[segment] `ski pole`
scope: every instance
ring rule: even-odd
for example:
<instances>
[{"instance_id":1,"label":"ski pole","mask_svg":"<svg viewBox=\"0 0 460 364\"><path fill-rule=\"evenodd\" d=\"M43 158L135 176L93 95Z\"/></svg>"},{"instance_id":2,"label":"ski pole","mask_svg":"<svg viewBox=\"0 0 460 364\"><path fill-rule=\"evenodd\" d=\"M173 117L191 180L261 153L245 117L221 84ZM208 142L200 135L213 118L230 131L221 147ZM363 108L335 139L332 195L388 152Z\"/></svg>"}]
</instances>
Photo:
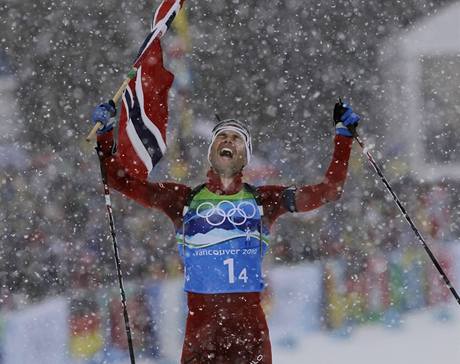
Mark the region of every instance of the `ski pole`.
<instances>
[{"instance_id":1,"label":"ski pole","mask_svg":"<svg viewBox=\"0 0 460 364\"><path fill-rule=\"evenodd\" d=\"M130 81L136 76L137 68L133 67L128 73L126 78L115 94L112 99L115 105L116 104L123 94L123 93L127 87ZM103 124L102 123L98 121L94 126L88 135L87 134L86 141L88 142L92 140L96 134L96 133Z\"/></svg>"},{"instance_id":2,"label":"ski pole","mask_svg":"<svg viewBox=\"0 0 460 364\"><path fill-rule=\"evenodd\" d=\"M113 248L118 280L121 297L125 327L128 343L129 352L131 364L135 364L134 347L133 349L132 334L127 307L126 296L124 288L123 279L117 241L111 201L106 171L103 165L102 156L102 151L99 143L95 148L98 155L101 173L102 180L104 188L105 202L108 214L111 235L113 244Z\"/></svg>"},{"instance_id":3,"label":"ski pole","mask_svg":"<svg viewBox=\"0 0 460 364\"><path fill-rule=\"evenodd\" d=\"M119 255L117 239L109 188L107 176L102 160L102 151L100 146L98 143L95 149L96 149L99 161L102 181L104 188L105 202L107 210L111 235L113 244L114 256L121 298L121 302L123 310L123 314L130 358L131 364L135 364L135 358L132 338L132 334L127 307L126 296L124 288L121 264ZM116 104L120 98L131 80L135 77L137 69L133 67L130 71L120 87L117 91L112 99L112 101ZM86 138L87 141L91 141L94 137L97 131L103 124L98 121Z\"/></svg>"},{"instance_id":4,"label":"ski pole","mask_svg":"<svg viewBox=\"0 0 460 364\"><path fill-rule=\"evenodd\" d=\"M427 253L428 255L440 274L446 285L449 289L459 305L460 305L460 297L455 289L452 285L449 279L434 255L423 237L408 214L406 210L397 196L393 190L390 184L384 175L381 169L368 150L354 128L351 128L354 138L358 143L362 149L363 153L367 156L368 160L378 175L403 215Z\"/></svg>"}]
</instances>

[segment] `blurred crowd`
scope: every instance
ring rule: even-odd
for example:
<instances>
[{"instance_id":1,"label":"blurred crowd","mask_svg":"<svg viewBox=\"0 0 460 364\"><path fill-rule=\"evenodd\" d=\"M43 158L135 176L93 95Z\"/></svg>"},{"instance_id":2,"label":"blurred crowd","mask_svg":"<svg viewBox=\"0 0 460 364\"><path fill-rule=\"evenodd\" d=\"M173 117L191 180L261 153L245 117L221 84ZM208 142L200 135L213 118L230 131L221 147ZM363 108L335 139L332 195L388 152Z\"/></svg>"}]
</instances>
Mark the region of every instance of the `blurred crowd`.
<instances>
[{"instance_id":1,"label":"blurred crowd","mask_svg":"<svg viewBox=\"0 0 460 364\"><path fill-rule=\"evenodd\" d=\"M13 166L6 166L1 177L0 202L2 206L0 220L2 235L0 243L1 276L0 307L12 307L43 299L44 296L60 294L69 290L88 289L111 286L117 282L113 254L113 247L109 232L101 184L97 177L88 172L89 165L70 165L52 156L44 158L31 159L29 167L19 170ZM174 253L171 230L162 228L169 223L160 215L137 206L123 198L115 198L115 216L118 241L125 279L155 278L180 274L180 265Z\"/></svg>"},{"instance_id":2,"label":"blurred crowd","mask_svg":"<svg viewBox=\"0 0 460 364\"><path fill-rule=\"evenodd\" d=\"M101 184L98 178L96 159L73 165L56 156L49 155L30 159L29 167L19 169L13 165L5 166L1 179L0 202L2 207L0 220L2 235L0 243L1 276L0 306L10 308L71 290L116 286L116 273ZM301 261L326 259L341 256L359 266L365 262L367 257L378 252L388 252L401 247L419 244L400 212L374 177L359 176L352 170L343 198L337 203L328 205L311 213L283 216L275 226L272 236L271 251L267 258L268 264L294 264ZM114 212L123 273L126 280L155 280L181 276L181 265L176 251L173 226L163 214L139 206L115 193ZM458 198L454 192L457 187L454 183L422 183L409 179L398 181L393 187L429 243L453 241L458 231L454 214Z\"/></svg>"}]
</instances>

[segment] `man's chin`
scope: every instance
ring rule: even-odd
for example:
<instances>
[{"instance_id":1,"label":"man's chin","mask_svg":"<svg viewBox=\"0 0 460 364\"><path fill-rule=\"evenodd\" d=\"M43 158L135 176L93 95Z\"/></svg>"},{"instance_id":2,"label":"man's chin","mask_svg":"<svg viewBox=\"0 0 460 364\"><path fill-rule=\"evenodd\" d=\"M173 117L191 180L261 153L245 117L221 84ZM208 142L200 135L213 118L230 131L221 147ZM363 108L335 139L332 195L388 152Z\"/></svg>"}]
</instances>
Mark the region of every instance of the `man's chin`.
<instances>
[{"instance_id":1,"label":"man's chin","mask_svg":"<svg viewBox=\"0 0 460 364\"><path fill-rule=\"evenodd\" d=\"M242 170L244 166L241 166L237 165L232 161L227 161L230 163L216 163L212 165L212 168L220 175L227 177L231 177L236 175Z\"/></svg>"}]
</instances>

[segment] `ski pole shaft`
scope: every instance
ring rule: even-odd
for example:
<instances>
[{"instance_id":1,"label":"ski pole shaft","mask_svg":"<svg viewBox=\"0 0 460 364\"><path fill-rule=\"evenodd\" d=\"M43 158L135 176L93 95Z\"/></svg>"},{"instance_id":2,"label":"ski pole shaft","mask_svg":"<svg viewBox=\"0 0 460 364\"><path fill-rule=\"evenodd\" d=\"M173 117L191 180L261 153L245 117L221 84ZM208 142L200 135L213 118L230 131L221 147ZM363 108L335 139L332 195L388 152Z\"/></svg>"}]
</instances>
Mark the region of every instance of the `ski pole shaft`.
<instances>
[{"instance_id":1,"label":"ski pole shaft","mask_svg":"<svg viewBox=\"0 0 460 364\"><path fill-rule=\"evenodd\" d=\"M130 325L125 292L124 288L121 264L119 256L118 246L115 226L109 188L106 173L101 159L102 157L102 152L99 145L96 148L99 159L102 180L104 188L105 202L109 220L110 229L113 245L114 256L121 298L125 327L128 343L129 352L131 364L135 364L135 358L132 337L132 333Z\"/></svg>"},{"instance_id":2,"label":"ski pole shaft","mask_svg":"<svg viewBox=\"0 0 460 364\"><path fill-rule=\"evenodd\" d=\"M354 137L362 149L363 153L367 156L368 160L378 175L403 215L405 219L410 226L427 253L428 255L440 274L446 285L449 289L459 305L460 305L460 297L455 289L452 285L449 279L434 255L421 234L408 214L398 197L393 190L390 184L384 175L381 169L370 153L357 133L353 130Z\"/></svg>"},{"instance_id":3,"label":"ski pole shaft","mask_svg":"<svg viewBox=\"0 0 460 364\"><path fill-rule=\"evenodd\" d=\"M113 97L112 100L115 104L117 103L123 94L129 83L135 76L137 71L137 69L133 67L128 74L126 78ZM96 133L103 125L101 122L97 122L89 133L86 138L86 141L89 142L95 137Z\"/></svg>"}]
</instances>

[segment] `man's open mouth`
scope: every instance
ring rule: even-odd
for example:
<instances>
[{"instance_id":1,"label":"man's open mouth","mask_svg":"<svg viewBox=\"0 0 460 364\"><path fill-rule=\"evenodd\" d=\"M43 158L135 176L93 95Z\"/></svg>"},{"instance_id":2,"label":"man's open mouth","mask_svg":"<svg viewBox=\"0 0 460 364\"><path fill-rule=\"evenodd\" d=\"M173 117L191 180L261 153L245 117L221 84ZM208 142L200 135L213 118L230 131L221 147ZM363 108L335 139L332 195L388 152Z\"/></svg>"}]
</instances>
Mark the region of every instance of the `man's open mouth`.
<instances>
[{"instance_id":1,"label":"man's open mouth","mask_svg":"<svg viewBox=\"0 0 460 364\"><path fill-rule=\"evenodd\" d=\"M233 158L233 151L231 149L227 148L222 148L220 151L220 156L229 158Z\"/></svg>"}]
</instances>

